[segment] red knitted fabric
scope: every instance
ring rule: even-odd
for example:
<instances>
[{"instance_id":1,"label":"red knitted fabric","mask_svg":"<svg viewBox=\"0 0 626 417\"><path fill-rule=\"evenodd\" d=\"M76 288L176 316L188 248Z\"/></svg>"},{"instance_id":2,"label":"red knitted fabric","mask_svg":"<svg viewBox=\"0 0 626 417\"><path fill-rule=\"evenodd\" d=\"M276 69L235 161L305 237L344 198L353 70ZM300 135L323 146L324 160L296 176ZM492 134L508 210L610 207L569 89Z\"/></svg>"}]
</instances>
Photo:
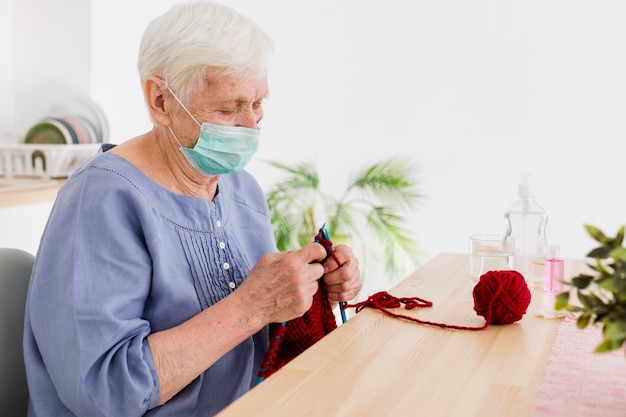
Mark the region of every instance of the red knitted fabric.
<instances>
[{"instance_id":1,"label":"red knitted fabric","mask_svg":"<svg viewBox=\"0 0 626 417\"><path fill-rule=\"evenodd\" d=\"M325 283L320 278L319 283L319 288L313 298L313 302L311 307L303 316L287 322L278 353L275 360L273 368L266 373L267 377L297 356L318 341L337 327L336 319L328 300L328 293ZM282 327L279 325L273 325L272 327Z\"/></svg>"},{"instance_id":2,"label":"red knitted fabric","mask_svg":"<svg viewBox=\"0 0 626 417\"><path fill-rule=\"evenodd\" d=\"M313 298L312 306L303 316L284 323L272 323L269 328L269 338L270 344L258 374L259 381L268 377L294 358L318 341L337 327L336 319L329 301L327 288L322 278L318 280L319 287ZM339 265L340 261L336 256L331 242L323 226L314 240L326 249L328 257L333 257Z\"/></svg>"}]
</instances>

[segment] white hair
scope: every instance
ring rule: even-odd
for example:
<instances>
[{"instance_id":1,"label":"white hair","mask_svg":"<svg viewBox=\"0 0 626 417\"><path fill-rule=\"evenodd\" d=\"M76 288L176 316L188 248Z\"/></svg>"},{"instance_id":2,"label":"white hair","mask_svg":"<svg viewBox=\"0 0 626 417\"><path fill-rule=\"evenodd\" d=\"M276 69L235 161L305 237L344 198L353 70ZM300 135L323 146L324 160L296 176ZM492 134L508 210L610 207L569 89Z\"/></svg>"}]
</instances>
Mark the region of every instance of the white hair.
<instances>
[{"instance_id":1,"label":"white hair","mask_svg":"<svg viewBox=\"0 0 626 417\"><path fill-rule=\"evenodd\" d=\"M205 72L208 67L223 67L228 74L252 76L260 78L266 75L269 55L272 49L271 39L252 21L229 7L210 1L194 1L176 5L164 14L153 20L148 26L142 37L138 59L138 69L142 85L149 76L161 76L183 101L188 97L194 89L203 88Z\"/></svg>"}]
</instances>

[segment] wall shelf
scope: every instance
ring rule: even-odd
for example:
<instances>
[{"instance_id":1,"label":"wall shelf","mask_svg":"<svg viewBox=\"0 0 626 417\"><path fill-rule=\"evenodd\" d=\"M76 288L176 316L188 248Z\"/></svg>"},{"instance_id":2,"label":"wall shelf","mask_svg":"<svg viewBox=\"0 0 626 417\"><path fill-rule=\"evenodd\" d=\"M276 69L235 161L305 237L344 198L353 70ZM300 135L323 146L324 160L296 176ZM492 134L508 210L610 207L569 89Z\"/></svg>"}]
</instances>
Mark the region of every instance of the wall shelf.
<instances>
[{"instance_id":1,"label":"wall shelf","mask_svg":"<svg viewBox=\"0 0 626 417\"><path fill-rule=\"evenodd\" d=\"M65 181L65 179L52 180L30 179L12 179L10 181L0 177L0 208L53 201L56 197L59 188Z\"/></svg>"}]
</instances>

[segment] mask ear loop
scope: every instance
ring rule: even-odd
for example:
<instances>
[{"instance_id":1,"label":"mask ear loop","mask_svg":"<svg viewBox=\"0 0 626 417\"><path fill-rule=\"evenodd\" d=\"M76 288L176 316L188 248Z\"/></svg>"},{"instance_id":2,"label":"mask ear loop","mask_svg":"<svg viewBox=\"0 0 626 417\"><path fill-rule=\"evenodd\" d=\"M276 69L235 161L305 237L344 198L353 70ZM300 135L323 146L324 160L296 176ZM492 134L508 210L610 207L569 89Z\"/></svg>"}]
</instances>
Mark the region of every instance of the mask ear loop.
<instances>
[{"instance_id":1,"label":"mask ear loop","mask_svg":"<svg viewBox=\"0 0 626 417\"><path fill-rule=\"evenodd\" d=\"M172 128L170 127L172 126L168 126L168 128L171 134L175 140L179 147L179 148L183 148L183 147L179 141L174 133Z\"/></svg>"},{"instance_id":2,"label":"mask ear loop","mask_svg":"<svg viewBox=\"0 0 626 417\"><path fill-rule=\"evenodd\" d=\"M162 80L164 85L170 93L178 103L192 119L201 129L201 125L189 111L173 91L170 87L168 83L163 79L160 79ZM184 148L173 131L172 127L168 125L168 128L170 132L174 138L179 147L180 148Z\"/></svg>"},{"instance_id":3,"label":"mask ear loop","mask_svg":"<svg viewBox=\"0 0 626 417\"><path fill-rule=\"evenodd\" d=\"M173 91L168 84L163 78L162 80L165 86L179 104L192 119L200 128L202 126L181 101Z\"/></svg>"}]
</instances>

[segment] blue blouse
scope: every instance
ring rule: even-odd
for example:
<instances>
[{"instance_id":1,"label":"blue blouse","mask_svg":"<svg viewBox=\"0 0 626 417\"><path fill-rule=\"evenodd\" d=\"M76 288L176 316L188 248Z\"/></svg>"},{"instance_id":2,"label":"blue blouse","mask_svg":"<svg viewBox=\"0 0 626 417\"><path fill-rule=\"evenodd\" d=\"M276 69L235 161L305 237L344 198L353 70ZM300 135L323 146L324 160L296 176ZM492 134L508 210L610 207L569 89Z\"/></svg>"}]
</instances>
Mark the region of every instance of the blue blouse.
<instances>
[{"instance_id":1,"label":"blue blouse","mask_svg":"<svg viewBox=\"0 0 626 417\"><path fill-rule=\"evenodd\" d=\"M111 153L100 153L77 170L61 188L42 237L31 279L25 318L24 349L30 396L29 416L126 416L211 416L219 411L251 388L268 345L267 327L229 352L163 406L158 407L159 387L153 358L146 338L149 334L178 325L230 294L243 282L252 267L264 253L276 251L266 200L257 182L246 171L222 176L219 181L219 192L213 202L172 193L156 184L126 160Z\"/></svg>"}]
</instances>

